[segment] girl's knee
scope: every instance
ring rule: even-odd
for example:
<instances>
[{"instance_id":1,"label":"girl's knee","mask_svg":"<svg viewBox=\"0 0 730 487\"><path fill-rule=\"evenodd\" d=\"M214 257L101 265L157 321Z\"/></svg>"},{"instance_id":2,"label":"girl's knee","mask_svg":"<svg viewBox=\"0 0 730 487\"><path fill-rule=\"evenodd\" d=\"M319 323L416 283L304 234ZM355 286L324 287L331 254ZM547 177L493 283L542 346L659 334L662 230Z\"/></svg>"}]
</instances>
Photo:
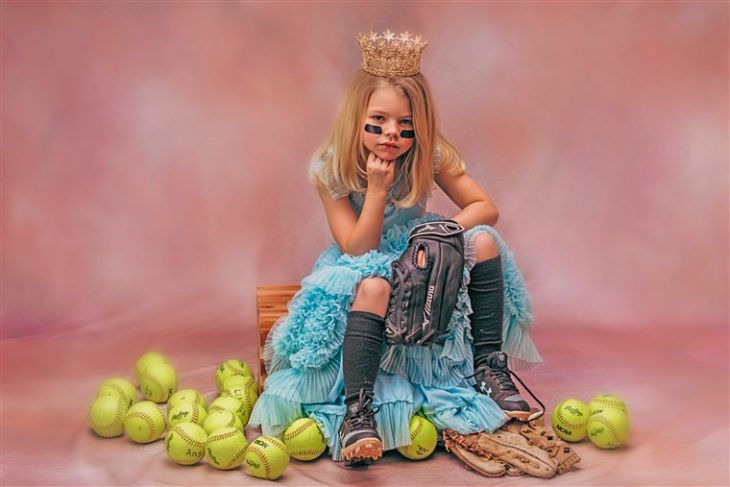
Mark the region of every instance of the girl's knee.
<instances>
[{"instance_id":1,"label":"girl's knee","mask_svg":"<svg viewBox=\"0 0 730 487\"><path fill-rule=\"evenodd\" d=\"M378 277L369 277L362 280L359 284L357 290L357 296L365 299L380 300L388 300L390 293L390 284L385 279Z\"/></svg>"},{"instance_id":2,"label":"girl's knee","mask_svg":"<svg viewBox=\"0 0 730 487\"><path fill-rule=\"evenodd\" d=\"M384 317L386 311L390 295L390 284L385 279L378 277L369 277L362 280L359 284L357 288L355 299L352 306L352 310L368 311Z\"/></svg>"},{"instance_id":3,"label":"girl's knee","mask_svg":"<svg viewBox=\"0 0 730 487\"><path fill-rule=\"evenodd\" d=\"M485 261L500 255L499 247L494 237L493 237L488 233L484 232L478 234L474 239L474 243L476 252L477 262Z\"/></svg>"}]
</instances>

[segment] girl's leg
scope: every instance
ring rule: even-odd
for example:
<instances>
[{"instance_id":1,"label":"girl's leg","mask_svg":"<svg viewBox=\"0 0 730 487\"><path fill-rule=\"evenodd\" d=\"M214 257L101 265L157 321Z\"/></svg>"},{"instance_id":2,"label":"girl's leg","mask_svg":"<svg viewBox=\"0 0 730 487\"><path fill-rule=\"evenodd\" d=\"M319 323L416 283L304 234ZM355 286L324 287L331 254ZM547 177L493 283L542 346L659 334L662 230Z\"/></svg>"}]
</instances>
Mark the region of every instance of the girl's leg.
<instances>
[{"instance_id":1,"label":"girl's leg","mask_svg":"<svg viewBox=\"0 0 730 487\"><path fill-rule=\"evenodd\" d=\"M529 405L520 395L510 376L507 366L507 355L501 351L503 324L504 290L502 267L498 245L492 236L485 232L477 235L474 239L477 257L477 262L471 272L471 278L468 289L473 311L471 317L474 351L476 390L489 396L510 416L518 418L527 418L530 413Z\"/></svg>"},{"instance_id":2,"label":"girl's leg","mask_svg":"<svg viewBox=\"0 0 730 487\"><path fill-rule=\"evenodd\" d=\"M484 363L491 352L501 351L502 339L504 292L503 277L499 249L495 240L487 233L479 233L474 239L474 243L477 257L475 266L471 269L471 279L468 289L473 311L471 318L474 350L475 368Z\"/></svg>"},{"instance_id":3,"label":"girl's leg","mask_svg":"<svg viewBox=\"0 0 730 487\"><path fill-rule=\"evenodd\" d=\"M374 359L380 356L383 336L384 318L388 304L390 292L390 284L385 280L378 277L370 277L362 280L358 286L355 298L352 305L345 333L343 348L343 364L345 384L345 401L347 405L357 401L362 388L372 390L379 366L379 360Z\"/></svg>"},{"instance_id":4,"label":"girl's leg","mask_svg":"<svg viewBox=\"0 0 730 487\"><path fill-rule=\"evenodd\" d=\"M376 277L363 279L358 286L347 323L343 347L343 369L345 385L345 401L347 412L340 431L342 453L347 465L354 465L368 463L382 456L382 443L378 435L372 406L375 379L379 368L383 334L384 318L388 304L390 292L390 285L386 280Z\"/></svg>"}]
</instances>

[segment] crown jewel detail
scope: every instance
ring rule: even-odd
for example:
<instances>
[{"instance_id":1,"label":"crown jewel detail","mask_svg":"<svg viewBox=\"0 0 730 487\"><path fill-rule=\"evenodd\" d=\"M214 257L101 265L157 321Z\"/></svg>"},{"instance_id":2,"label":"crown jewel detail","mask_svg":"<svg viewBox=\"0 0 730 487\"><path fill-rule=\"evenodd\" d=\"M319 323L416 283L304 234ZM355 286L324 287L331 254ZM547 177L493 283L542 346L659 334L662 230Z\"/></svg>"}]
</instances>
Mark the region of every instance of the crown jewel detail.
<instances>
[{"instance_id":1,"label":"crown jewel detail","mask_svg":"<svg viewBox=\"0 0 730 487\"><path fill-rule=\"evenodd\" d=\"M413 37L407 32L399 34L398 35L388 30L380 35L372 31L367 34L358 34L357 40L362 49L362 69L369 73L383 77L396 77L413 76L419 72L421 55L428 42L424 40L419 36Z\"/></svg>"}]
</instances>

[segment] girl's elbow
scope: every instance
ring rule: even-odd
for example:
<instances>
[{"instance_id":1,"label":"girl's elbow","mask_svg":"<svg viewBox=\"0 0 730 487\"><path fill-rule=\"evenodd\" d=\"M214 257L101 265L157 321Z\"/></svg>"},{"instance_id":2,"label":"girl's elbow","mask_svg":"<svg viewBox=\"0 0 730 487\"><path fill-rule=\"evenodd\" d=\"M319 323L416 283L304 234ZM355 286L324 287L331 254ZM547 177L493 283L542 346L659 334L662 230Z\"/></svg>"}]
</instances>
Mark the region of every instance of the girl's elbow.
<instances>
[{"instance_id":1,"label":"girl's elbow","mask_svg":"<svg viewBox=\"0 0 730 487\"><path fill-rule=\"evenodd\" d=\"M361 242L353 242L347 241L340 245L340 249L343 254L348 254L356 257L364 254L372 250L377 250L377 246L374 247L369 245L365 245Z\"/></svg>"},{"instance_id":2,"label":"girl's elbow","mask_svg":"<svg viewBox=\"0 0 730 487\"><path fill-rule=\"evenodd\" d=\"M490 205L490 207L488 213L487 224L494 227L499 219L499 212L498 208L494 205Z\"/></svg>"},{"instance_id":3,"label":"girl's elbow","mask_svg":"<svg viewBox=\"0 0 730 487\"><path fill-rule=\"evenodd\" d=\"M341 249L342 253L352 255L353 257L357 257L362 255L366 253L372 249L368 248L363 248L351 246L349 246L344 249Z\"/></svg>"},{"instance_id":4,"label":"girl's elbow","mask_svg":"<svg viewBox=\"0 0 730 487\"><path fill-rule=\"evenodd\" d=\"M343 254L347 254L357 256L363 253L359 248L356 243L357 242L352 242L348 239L344 241L340 246L340 250Z\"/></svg>"}]
</instances>

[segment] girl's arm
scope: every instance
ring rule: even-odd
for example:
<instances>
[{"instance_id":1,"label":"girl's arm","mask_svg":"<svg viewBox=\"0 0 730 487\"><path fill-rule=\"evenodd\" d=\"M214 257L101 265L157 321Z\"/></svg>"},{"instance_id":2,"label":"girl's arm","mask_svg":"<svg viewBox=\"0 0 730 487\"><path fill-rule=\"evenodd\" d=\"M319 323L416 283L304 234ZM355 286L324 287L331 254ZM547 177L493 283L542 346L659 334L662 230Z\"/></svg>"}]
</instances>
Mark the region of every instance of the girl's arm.
<instances>
[{"instance_id":1,"label":"girl's arm","mask_svg":"<svg viewBox=\"0 0 730 487\"><path fill-rule=\"evenodd\" d=\"M461 210L452 219L459 222L466 230L480 224L494 226L498 220L499 214L497 207L487 194L472 178L465 173L455 176L446 171L442 171L435 176L436 183L444 192Z\"/></svg>"},{"instance_id":2,"label":"girl's arm","mask_svg":"<svg viewBox=\"0 0 730 487\"><path fill-rule=\"evenodd\" d=\"M367 190L360 218L358 218L348 198L344 197L334 200L329 194L326 189L318 185L318 191L324 207L330 229L341 251L354 255L359 255L378 248L381 236L387 192L380 194L375 190Z\"/></svg>"},{"instance_id":3,"label":"girl's arm","mask_svg":"<svg viewBox=\"0 0 730 487\"><path fill-rule=\"evenodd\" d=\"M368 183L362 210L358 219L347 197L343 197L335 200L330 196L325 188L318 184L317 188L323 203L330 228L335 239L342 252L354 255L360 255L378 248L380 242L384 218L384 213L388 190L394 179L395 162L383 160L371 153L368 158L366 168Z\"/></svg>"}]
</instances>

